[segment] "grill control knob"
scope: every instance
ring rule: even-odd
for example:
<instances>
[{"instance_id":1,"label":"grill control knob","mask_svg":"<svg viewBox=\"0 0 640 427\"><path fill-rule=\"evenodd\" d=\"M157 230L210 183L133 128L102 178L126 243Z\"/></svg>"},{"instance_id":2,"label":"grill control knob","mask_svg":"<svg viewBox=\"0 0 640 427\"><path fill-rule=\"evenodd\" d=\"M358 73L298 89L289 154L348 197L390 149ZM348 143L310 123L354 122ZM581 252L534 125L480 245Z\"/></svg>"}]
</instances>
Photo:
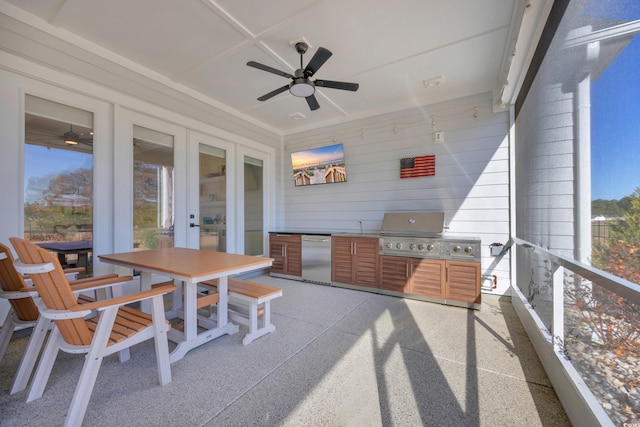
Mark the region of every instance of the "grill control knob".
<instances>
[{"instance_id":1,"label":"grill control knob","mask_svg":"<svg viewBox=\"0 0 640 427\"><path fill-rule=\"evenodd\" d=\"M390 249L394 246L392 244L391 242L387 242L385 246Z\"/></svg>"},{"instance_id":2,"label":"grill control knob","mask_svg":"<svg viewBox=\"0 0 640 427\"><path fill-rule=\"evenodd\" d=\"M457 253L459 253L461 251L461 247L458 245L457 245L453 247L453 251Z\"/></svg>"},{"instance_id":3,"label":"grill control knob","mask_svg":"<svg viewBox=\"0 0 640 427\"><path fill-rule=\"evenodd\" d=\"M402 243L397 243L396 245L396 249L402 249Z\"/></svg>"},{"instance_id":4,"label":"grill control knob","mask_svg":"<svg viewBox=\"0 0 640 427\"><path fill-rule=\"evenodd\" d=\"M424 244L419 244L418 246L418 250L420 250L420 251L424 250L425 247Z\"/></svg>"},{"instance_id":5,"label":"grill control knob","mask_svg":"<svg viewBox=\"0 0 640 427\"><path fill-rule=\"evenodd\" d=\"M473 252L473 247L469 246L464 249L464 252L468 254L472 254Z\"/></svg>"},{"instance_id":6,"label":"grill control knob","mask_svg":"<svg viewBox=\"0 0 640 427\"><path fill-rule=\"evenodd\" d=\"M434 245L432 244L428 244L426 248L427 248L427 251L433 251L434 247Z\"/></svg>"},{"instance_id":7,"label":"grill control knob","mask_svg":"<svg viewBox=\"0 0 640 427\"><path fill-rule=\"evenodd\" d=\"M416 248L416 244L412 243L411 243L409 247L411 250L415 250Z\"/></svg>"}]
</instances>

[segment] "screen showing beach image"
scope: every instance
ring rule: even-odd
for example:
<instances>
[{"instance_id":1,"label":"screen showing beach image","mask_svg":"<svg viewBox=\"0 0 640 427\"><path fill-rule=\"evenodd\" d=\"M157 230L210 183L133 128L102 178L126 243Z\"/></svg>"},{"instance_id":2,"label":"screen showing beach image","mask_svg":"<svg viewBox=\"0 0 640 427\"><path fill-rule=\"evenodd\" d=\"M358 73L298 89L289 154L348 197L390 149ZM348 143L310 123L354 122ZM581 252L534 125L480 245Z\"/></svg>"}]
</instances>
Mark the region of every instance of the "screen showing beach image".
<instances>
[{"instance_id":1,"label":"screen showing beach image","mask_svg":"<svg viewBox=\"0 0 640 427\"><path fill-rule=\"evenodd\" d=\"M330 183L346 182L346 176L343 144L333 145L301 151L291 153L292 166L293 170L295 186L301 186Z\"/></svg>"}]
</instances>

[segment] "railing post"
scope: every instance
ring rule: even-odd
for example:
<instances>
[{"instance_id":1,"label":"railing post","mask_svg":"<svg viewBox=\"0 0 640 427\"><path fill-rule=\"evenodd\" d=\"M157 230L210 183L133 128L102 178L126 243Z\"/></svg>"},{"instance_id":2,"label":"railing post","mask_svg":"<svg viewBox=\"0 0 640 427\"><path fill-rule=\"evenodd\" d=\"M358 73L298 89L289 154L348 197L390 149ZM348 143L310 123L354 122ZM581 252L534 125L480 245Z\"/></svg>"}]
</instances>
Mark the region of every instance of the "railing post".
<instances>
[{"instance_id":1,"label":"railing post","mask_svg":"<svg viewBox=\"0 0 640 427\"><path fill-rule=\"evenodd\" d=\"M558 265L554 263L553 265L554 269L552 275L553 292L552 297L552 327L553 349L556 354L564 353L564 267Z\"/></svg>"}]
</instances>

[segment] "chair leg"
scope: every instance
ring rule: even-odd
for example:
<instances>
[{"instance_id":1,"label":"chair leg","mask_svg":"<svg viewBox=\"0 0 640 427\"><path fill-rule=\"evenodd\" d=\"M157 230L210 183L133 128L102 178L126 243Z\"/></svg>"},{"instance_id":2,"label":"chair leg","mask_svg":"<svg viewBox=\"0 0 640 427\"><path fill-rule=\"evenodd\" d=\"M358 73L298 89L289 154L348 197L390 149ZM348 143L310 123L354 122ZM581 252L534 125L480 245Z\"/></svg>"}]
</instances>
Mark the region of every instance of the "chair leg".
<instances>
[{"instance_id":1,"label":"chair leg","mask_svg":"<svg viewBox=\"0 0 640 427\"><path fill-rule=\"evenodd\" d=\"M55 327L54 327L48 340L37 368L28 393L26 402L30 402L41 397L49 377L58 352L60 350L59 341L61 338L59 330Z\"/></svg>"},{"instance_id":2,"label":"chair leg","mask_svg":"<svg viewBox=\"0 0 640 427\"><path fill-rule=\"evenodd\" d=\"M75 390L74 395L65 420L65 426L81 426L97 377L101 364L105 354L110 333L117 315L118 307L112 307L102 312L93 336L92 342L86 357L78 383Z\"/></svg>"},{"instance_id":3,"label":"chair leg","mask_svg":"<svg viewBox=\"0 0 640 427\"><path fill-rule=\"evenodd\" d=\"M172 381L171 374L168 344L168 328L164 316L164 304L162 296L157 296L152 298L152 313L154 333L154 339L159 378L160 385L164 386Z\"/></svg>"},{"instance_id":4,"label":"chair leg","mask_svg":"<svg viewBox=\"0 0 640 427\"><path fill-rule=\"evenodd\" d=\"M34 327L27 347L24 353L18 368L10 394L14 394L25 389L26 388L48 330L51 325L51 320L40 316Z\"/></svg>"},{"instance_id":5,"label":"chair leg","mask_svg":"<svg viewBox=\"0 0 640 427\"><path fill-rule=\"evenodd\" d=\"M15 328L14 313L13 308L10 308L5 319L4 319L2 328L0 331L0 361L1 361L7 348L10 341Z\"/></svg>"}]
</instances>

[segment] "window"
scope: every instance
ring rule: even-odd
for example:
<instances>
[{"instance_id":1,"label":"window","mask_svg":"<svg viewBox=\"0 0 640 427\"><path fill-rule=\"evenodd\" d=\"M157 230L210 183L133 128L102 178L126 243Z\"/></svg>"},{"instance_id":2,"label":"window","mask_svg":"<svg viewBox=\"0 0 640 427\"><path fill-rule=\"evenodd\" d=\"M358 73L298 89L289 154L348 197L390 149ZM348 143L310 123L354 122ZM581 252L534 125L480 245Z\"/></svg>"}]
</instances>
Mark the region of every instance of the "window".
<instances>
[{"instance_id":1,"label":"window","mask_svg":"<svg viewBox=\"0 0 640 427\"><path fill-rule=\"evenodd\" d=\"M63 266L76 265L80 264L90 271L90 258L85 249L90 248L93 237L93 113L33 96L27 95L25 101L24 190L24 222L25 238L35 242L63 243L81 241L86 243L82 252L59 253L59 258Z\"/></svg>"},{"instance_id":2,"label":"window","mask_svg":"<svg viewBox=\"0 0 640 427\"><path fill-rule=\"evenodd\" d=\"M173 136L139 126L134 126L133 131L134 160L133 167L134 190L133 215L134 220L133 241L135 250L155 249L174 246L174 157Z\"/></svg>"}]
</instances>

